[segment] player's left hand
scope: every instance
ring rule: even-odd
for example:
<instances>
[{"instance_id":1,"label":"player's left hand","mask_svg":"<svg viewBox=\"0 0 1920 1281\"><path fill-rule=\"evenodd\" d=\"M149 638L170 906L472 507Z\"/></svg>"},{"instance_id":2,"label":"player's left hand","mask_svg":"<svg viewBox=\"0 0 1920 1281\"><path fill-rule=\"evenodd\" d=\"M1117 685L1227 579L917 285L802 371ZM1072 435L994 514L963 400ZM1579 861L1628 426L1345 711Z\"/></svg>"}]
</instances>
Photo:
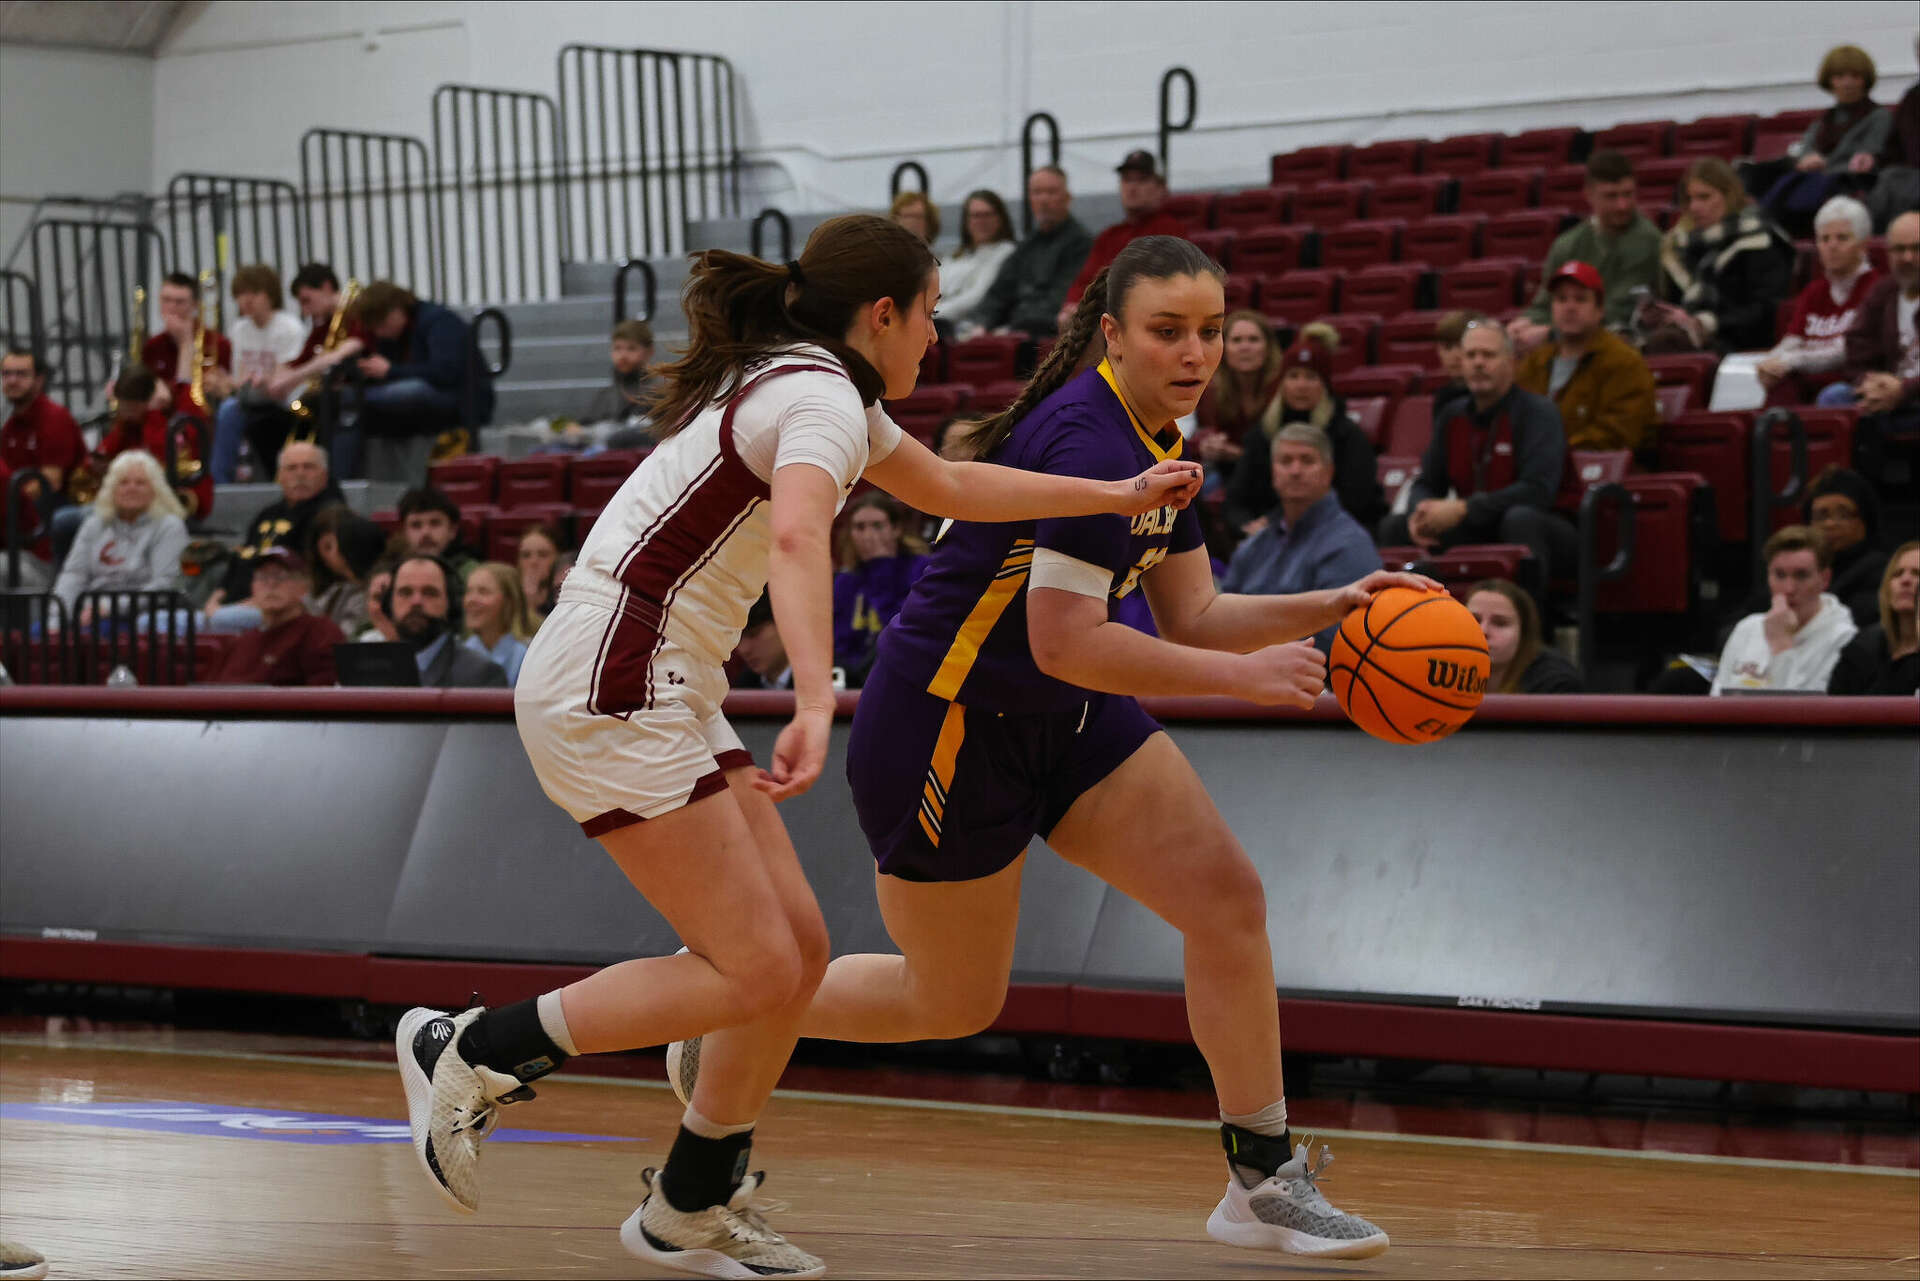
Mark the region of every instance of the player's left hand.
<instances>
[{"instance_id":1,"label":"player's left hand","mask_svg":"<svg viewBox=\"0 0 1920 1281\"><path fill-rule=\"evenodd\" d=\"M1185 508L1198 496L1204 477L1201 465L1190 460L1171 459L1163 461L1129 481L1117 482L1115 512L1122 515L1137 515L1164 507Z\"/></svg>"},{"instance_id":2,"label":"player's left hand","mask_svg":"<svg viewBox=\"0 0 1920 1281\"><path fill-rule=\"evenodd\" d=\"M1341 617L1351 610L1366 605L1375 593L1391 588L1404 588L1421 592L1445 592L1446 588L1439 582L1424 575L1383 569L1369 574L1356 582L1335 591L1331 603Z\"/></svg>"},{"instance_id":3,"label":"player's left hand","mask_svg":"<svg viewBox=\"0 0 1920 1281\"><path fill-rule=\"evenodd\" d=\"M781 732L776 742L770 768L759 771L752 784L776 803L805 793L816 782L824 766L833 715L833 709L796 708L795 716Z\"/></svg>"}]
</instances>

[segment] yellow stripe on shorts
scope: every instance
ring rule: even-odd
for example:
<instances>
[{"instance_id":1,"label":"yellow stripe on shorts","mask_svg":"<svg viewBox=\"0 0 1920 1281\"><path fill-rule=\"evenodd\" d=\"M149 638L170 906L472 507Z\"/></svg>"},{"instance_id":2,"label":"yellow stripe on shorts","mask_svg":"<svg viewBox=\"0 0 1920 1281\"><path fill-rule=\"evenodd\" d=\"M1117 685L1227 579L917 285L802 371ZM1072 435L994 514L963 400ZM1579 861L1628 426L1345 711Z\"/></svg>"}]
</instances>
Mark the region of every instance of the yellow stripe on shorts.
<instances>
[{"instance_id":1,"label":"yellow stripe on shorts","mask_svg":"<svg viewBox=\"0 0 1920 1281\"><path fill-rule=\"evenodd\" d=\"M944 805L952 784L959 751L965 735L964 707L950 703L933 751L919 814L919 821L929 840L936 848L939 844Z\"/></svg>"}]
</instances>

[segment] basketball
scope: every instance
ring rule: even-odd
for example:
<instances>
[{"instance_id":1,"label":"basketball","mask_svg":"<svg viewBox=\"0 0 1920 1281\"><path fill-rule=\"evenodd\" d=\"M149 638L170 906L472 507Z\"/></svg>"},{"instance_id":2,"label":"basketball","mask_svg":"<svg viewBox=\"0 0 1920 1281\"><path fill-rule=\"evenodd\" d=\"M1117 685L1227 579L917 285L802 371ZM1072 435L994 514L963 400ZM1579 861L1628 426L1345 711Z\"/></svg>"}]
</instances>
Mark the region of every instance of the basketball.
<instances>
[{"instance_id":1,"label":"basketball","mask_svg":"<svg viewBox=\"0 0 1920 1281\"><path fill-rule=\"evenodd\" d=\"M1491 667L1484 635L1475 618L1453 596L1392 587L1376 594L1368 604L1349 613L1333 639L1329 659L1330 684L1341 708L1354 724L1382 741L1404 744L1429 743L1450 735L1467 722L1482 700Z\"/></svg>"}]
</instances>

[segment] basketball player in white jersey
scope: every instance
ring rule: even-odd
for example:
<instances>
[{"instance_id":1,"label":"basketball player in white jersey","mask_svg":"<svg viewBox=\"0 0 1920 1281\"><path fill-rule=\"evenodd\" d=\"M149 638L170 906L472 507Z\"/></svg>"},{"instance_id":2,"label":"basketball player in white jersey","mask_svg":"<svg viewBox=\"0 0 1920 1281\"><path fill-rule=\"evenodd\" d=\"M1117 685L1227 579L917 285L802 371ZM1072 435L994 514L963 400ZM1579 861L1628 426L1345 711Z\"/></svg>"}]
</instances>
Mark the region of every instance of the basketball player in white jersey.
<instances>
[{"instance_id":1,"label":"basketball player in white jersey","mask_svg":"<svg viewBox=\"0 0 1920 1281\"><path fill-rule=\"evenodd\" d=\"M464 1212L477 1207L477 1147L498 1121L498 1106L532 1097L527 1085L575 1054L618 1051L704 1036L700 1077L667 1160L620 1234L628 1250L659 1265L716 1277L819 1277L821 1261L782 1239L750 1205L761 1176L747 1173L752 1128L786 1063L800 1022L830 957L826 928L773 803L807 791L823 765L835 702L831 682L831 522L862 476L924 512L983 523L1183 507L1198 493L1199 468L1170 460L1125 481L1105 482L940 459L889 421L876 402L910 393L933 334L938 265L919 239L881 217L845 216L820 225L798 260L783 266L717 250L701 256L683 297L691 338L654 415L665 441L628 479L596 524L526 657L514 697L518 726L543 789L596 839L687 945L680 955L626 961L530 1001L454 1014L417 1007L401 1019L396 1043L418 1157L444 1199ZM794 673L795 713L761 771L719 711L727 689L723 668L761 591L768 590Z\"/></svg>"}]
</instances>

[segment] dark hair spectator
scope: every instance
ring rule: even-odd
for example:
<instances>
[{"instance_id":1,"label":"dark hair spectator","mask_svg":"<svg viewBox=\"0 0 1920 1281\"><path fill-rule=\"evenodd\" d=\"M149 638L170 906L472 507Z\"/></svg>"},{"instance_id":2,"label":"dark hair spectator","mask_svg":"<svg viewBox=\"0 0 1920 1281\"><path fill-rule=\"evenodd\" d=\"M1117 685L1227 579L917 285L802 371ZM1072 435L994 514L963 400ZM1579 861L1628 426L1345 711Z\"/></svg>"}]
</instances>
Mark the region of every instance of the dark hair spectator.
<instances>
[{"instance_id":1,"label":"dark hair spectator","mask_svg":"<svg viewBox=\"0 0 1920 1281\"><path fill-rule=\"evenodd\" d=\"M941 318L956 326L971 322L975 310L984 299L1000 269L1017 248L1012 220L1004 201L992 190L980 189L968 194L962 205L958 248L941 266Z\"/></svg>"},{"instance_id":2,"label":"dark hair spectator","mask_svg":"<svg viewBox=\"0 0 1920 1281\"><path fill-rule=\"evenodd\" d=\"M1567 694L1584 692L1584 683L1577 668L1558 651L1546 645L1538 609L1527 592L1508 580L1489 579L1474 583L1465 596L1466 606L1480 625L1487 642L1490 664L1487 692L1505 694Z\"/></svg>"},{"instance_id":3,"label":"dark hair spectator","mask_svg":"<svg viewBox=\"0 0 1920 1281\"><path fill-rule=\"evenodd\" d=\"M1855 45L1841 45L1830 50L1823 58L1816 77L1819 87L1833 96L1835 104L1811 122L1801 140L1790 151L1794 166L1774 183L1762 201L1769 214L1796 236L1807 233L1814 213L1847 182L1847 173L1864 168L1853 164L1855 156L1876 157L1886 143L1893 115L1871 99L1871 92L1878 76L1871 56Z\"/></svg>"},{"instance_id":4,"label":"dark hair spectator","mask_svg":"<svg viewBox=\"0 0 1920 1281\"><path fill-rule=\"evenodd\" d=\"M434 688L505 688L509 682L501 666L453 639L463 628L461 583L452 566L436 555L410 554L398 563L381 602L382 612L390 619L399 640L414 649L422 686Z\"/></svg>"},{"instance_id":5,"label":"dark hair spectator","mask_svg":"<svg viewBox=\"0 0 1920 1281\"><path fill-rule=\"evenodd\" d=\"M1744 188L1726 161L1705 156L1691 163L1685 176L1686 210L1662 242L1661 263L1669 302L1646 308L1647 319L1656 326L1646 339L1647 350L1737 350L1769 349L1774 341L1775 310L1789 292L1795 253L1792 245L1778 227L1748 201Z\"/></svg>"},{"instance_id":6,"label":"dark hair spectator","mask_svg":"<svg viewBox=\"0 0 1920 1281\"><path fill-rule=\"evenodd\" d=\"M68 411L46 395L47 365L37 353L27 348L10 348L0 360L0 388L7 402L8 416L0 427L0 456L14 473L35 468L41 475L47 499L56 506L70 473L87 455L79 426Z\"/></svg>"},{"instance_id":7,"label":"dark hair spectator","mask_svg":"<svg viewBox=\"0 0 1920 1281\"><path fill-rule=\"evenodd\" d=\"M1877 611L1878 588L1888 556L1881 546L1881 514L1879 498L1872 485L1858 472L1836 466L1827 468L1810 484L1803 505L1804 524L1820 533L1828 549L1832 579L1828 590L1846 605L1858 625L1872 623Z\"/></svg>"},{"instance_id":8,"label":"dark hair spectator","mask_svg":"<svg viewBox=\"0 0 1920 1281\"><path fill-rule=\"evenodd\" d=\"M235 482L243 445L250 444L262 474L276 461L280 447L297 423L289 407L301 388L302 380L290 372L308 342L308 330L295 317L280 310L284 300L278 273L268 266L254 263L236 270L230 286L237 314L229 328L233 354L234 386L215 414L210 466L216 483Z\"/></svg>"},{"instance_id":9,"label":"dark hair spectator","mask_svg":"<svg viewBox=\"0 0 1920 1281\"><path fill-rule=\"evenodd\" d=\"M1772 603L1765 613L1750 614L1737 624L1722 651L1711 691L1716 695L1732 690L1824 692L1842 649L1859 631L1846 607L1827 591L1831 581L1832 552L1821 532L1796 524L1775 532L1762 549Z\"/></svg>"},{"instance_id":10,"label":"dark hair spectator","mask_svg":"<svg viewBox=\"0 0 1920 1281\"><path fill-rule=\"evenodd\" d=\"M732 658L738 663L730 679L731 687L747 689L791 689L793 681L791 664L774 618L770 597L764 593L750 610Z\"/></svg>"},{"instance_id":11,"label":"dark hair spectator","mask_svg":"<svg viewBox=\"0 0 1920 1281\"><path fill-rule=\"evenodd\" d=\"M1339 337L1328 325L1310 324L1282 357L1276 411L1267 411L1240 435L1241 455L1226 489L1227 518L1246 534L1256 533L1278 501L1271 482L1271 441L1282 425L1301 421L1323 430L1334 450L1334 489L1342 506L1357 520L1370 527L1386 512L1387 505L1378 482L1375 453L1361 430L1346 414L1344 401L1332 389L1332 361Z\"/></svg>"},{"instance_id":12,"label":"dark hair spectator","mask_svg":"<svg viewBox=\"0 0 1920 1281\"><path fill-rule=\"evenodd\" d=\"M259 293L265 298L271 310L278 312L284 307L285 296L278 272L267 264L249 264L236 269L231 279L229 287L230 296L237 300L245 293Z\"/></svg>"},{"instance_id":13,"label":"dark hair spectator","mask_svg":"<svg viewBox=\"0 0 1920 1281\"><path fill-rule=\"evenodd\" d=\"M1441 372L1447 375L1447 381L1433 392L1433 413L1436 422L1447 402L1467 395L1462 352L1462 341L1467 328L1476 322L1485 322L1488 318L1478 311L1455 310L1444 313L1436 322L1433 337Z\"/></svg>"},{"instance_id":14,"label":"dark hair spectator","mask_svg":"<svg viewBox=\"0 0 1920 1281\"><path fill-rule=\"evenodd\" d=\"M1916 597L1920 590L1920 541L1908 541L1896 550L1883 572L1877 598L1878 620L1866 627L1845 647L1833 670L1827 687L1829 694L1910 696L1920 691L1920 630L1916 624Z\"/></svg>"},{"instance_id":15,"label":"dark hair spectator","mask_svg":"<svg viewBox=\"0 0 1920 1281\"><path fill-rule=\"evenodd\" d=\"M1866 207L1848 196L1830 198L1814 218L1819 270L1798 297L1785 333L1756 368L1756 374L1768 393L1767 404L1811 404L1827 385L1844 380L1845 335L1862 312L1864 302L1880 279L1866 251L1872 225Z\"/></svg>"},{"instance_id":16,"label":"dark hair spectator","mask_svg":"<svg viewBox=\"0 0 1920 1281\"><path fill-rule=\"evenodd\" d=\"M138 364L125 367L114 381L113 393L116 405L89 463L98 470L127 449L143 449L165 465L170 433L174 438L175 492L188 519L205 516L211 511L214 494L214 476L205 464L202 430L196 419L186 418L171 426L167 414L152 407L151 403L159 382L150 370Z\"/></svg>"},{"instance_id":17,"label":"dark hair spectator","mask_svg":"<svg viewBox=\"0 0 1920 1281\"><path fill-rule=\"evenodd\" d=\"M1894 109L1886 141L1878 154L1857 153L1847 165L1853 173L1872 175L1874 183L1867 200L1876 226L1884 230L1900 212L1920 207L1920 80L1907 89ZM1915 39L1915 54L1920 59L1920 38Z\"/></svg>"},{"instance_id":18,"label":"dark hair spectator","mask_svg":"<svg viewBox=\"0 0 1920 1281\"><path fill-rule=\"evenodd\" d=\"M461 643L472 652L500 666L510 687L515 684L535 628L517 570L501 562L491 561L480 563L467 575L462 611L465 633Z\"/></svg>"},{"instance_id":19,"label":"dark hair spectator","mask_svg":"<svg viewBox=\"0 0 1920 1281\"><path fill-rule=\"evenodd\" d=\"M370 479L416 484L424 479L436 436L447 428L483 426L491 421L495 397L490 376L476 353L471 325L457 313L441 304L417 298L412 292L390 281L376 280L366 285L350 309L349 320L366 338L369 350L355 362L364 384L361 415L352 426L336 432L335 445L341 475L352 476L363 470Z\"/></svg>"},{"instance_id":20,"label":"dark hair spectator","mask_svg":"<svg viewBox=\"0 0 1920 1281\"><path fill-rule=\"evenodd\" d=\"M189 541L182 507L169 486L159 462L149 453L135 449L118 454L106 471L98 494L77 534L52 590L71 613L81 595L96 590L169 591L179 582L181 555ZM77 625L86 626L90 620L80 618Z\"/></svg>"},{"instance_id":21,"label":"dark hair spectator","mask_svg":"<svg viewBox=\"0 0 1920 1281\"><path fill-rule=\"evenodd\" d=\"M1903 438L1910 440L1920 426L1920 348L1913 336L1920 321L1920 211L1909 211L1895 218L1886 235L1891 274L1872 289L1845 341L1847 385L1831 385L1821 393L1820 404L1855 404L1863 414L1856 424L1853 461L1856 469L1869 476L1886 476L1888 447Z\"/></svg>"},{"instance_id":22,"label":"dark hair spectator","mask_svg":"<svg viewBox=\"0 0 1920 1281\"><path fill-rule=\"evenodd\" d=\"M141 362L155 373L161 384L154 408L188 413L212 423L213 404L230 392L234 350L226 335L217 331L203 334L212 360L201 369L201 379L208 404L200 405L190 393L195 364L202 359L194 341L201 333L201 293L198 281L184 272L176 271L165 274L157 295L160 329L148 338L141 352Z\"/></svg>"},{"instance_id":23,"label":"dark hair spectator","mask_svg":"<svg viewBox=\"0 0 1920 1281\"><path fill-rule=\"evenodd\" d=\"M615 326L610 337L611 382L594 394L581 418L584 423L615 422L647 418L660 393L661 381L650 369L656 352L653 328L645 321L625 320Z\"/></svg>"},{"instance_id":24,"label":"dark hair spectator","mask_svg":"<svg viewBox=\"0 0 1920 1281\"><path fill-rule=\"evenodd\" d=\"M439 557L447 562L460 581L455 590L462 588L466 576L478 561L460 546L461 514L459 507L445 492L431 486L423 486L404 492L396 505L404 548L410 555Z\"/></svg>"},{"instance_id":25,"label":"dark hair spectator","mask_svg":"<svg viewBox=\"0 0 1920 1281\"><path fill-rule=\"evenodd\" d=\"M1559 410L1569 449L1642 451L1651 448L1658 417L1654 379L1642 353L1604 327L1605 281L1591 264L1569 259L1546 282L1552 302L1553 340L1534 349L1519 365L1515 380L1520 387L1553 400Z\"/></svg>"},{"instance_id":26,"label":"dark hair spectator","mask_svg":"<svg viewBox=\"0 0 1920 1281\"><path fill-rule=\"evenodd\" d=\"M256 557L253 573L253 601L258 611L259 627L243 632L222 656L206 681L216 684L263 684L281 686L330 686L338 683L333 647L346 639L333 619L309 614L303 601L312 586L308 566L298 554L284 547L273 547Z\"/></svg>"},{"instance_id":27,"label":"dark hair spectator","mask_svg":"<svg viewBox=\"0 0 1920 1281\"><path fill-rule=\"evenodd\" d=\"M930 246L938 239L941 228L939 208L924 192L903 191L894 196L889 206L889 216L892 221L909 231Z\"/></svg>"},{"instance_id":28,"label":"dark hair spectator","mask_svg":"<svg viewBox=\"0 0 1920 1281\"><path fill-rule=\"evenodd\" d=\"M315 262L300 265L288 287L297 296L302 289L329 289L337 293L340 289L342 283L328 264Z\"/></svg>"},{"instance_id":29,"label":"dark hair spectator","mask_svg":"<svg viewBox=\"0 0 1920 1281\"><path fill-rule=\"evenodd\" d=\"M962 340L976 330L1017 331L1044 337L1057 333L1062 303L1094 246L1091 234L1071 216L1071 197L1064 173L1055 166L1037 168L1028 178L1027 201L1032 213L1033 228L1009 255L971 316L971 323L958 328Z\"/></svg>"},{"instance_id":30,"label":"dark hair spectator","mask_svg":"<svg viewBox=\"0 0 1920 1281\"><path fill-rule=\"evenodd\" d=\"M522 533L516 546L516 560L523 591L536 626L553 608L557 587L555 571L559 558L566 548L560 534L550 525L540 523L528 527Z\"/></svg>"},{"instance_id":31,"label":"dark hair spectator","mask_svg":"<svg viewBox=\"0 0 1920 1281\"><path fill-rule=\"evenodd\" d=\"M878 635L899 611L911 587L928 562L925 544L905 527L902 508L892 497L876 490L849 504L839 539L833 589L834 663L846 672L848 686L859 686L874 662Z\"/></svg>"},{"instance_id":32,"label":"dark hair spectator","mask_svg":"<svg viewBox=\"0 0 1920 1281\"><path fill-rule=\"evenodd\" d=\"M1207 472L1204 492L1211 494L1229 484L1242 456L1241 438L1254 425L1271 417L1277 431L1283 349L1269 320L1257 311L1242 309L1229 313L1222 330L1223 354L1215 374L1195 411L1200 428L1194 441Z\"/></svg>"},{"instance_id":33,"label":"dark hair spectator","mask_svg":"<svg viewBox=\"0 0 1920 1281\"><path fill-rule=\"evenodd\" d=\"M1596 267L1604 283L1606 326L1621 331L1630 325L1638 288L1652 292L1659 284L1660 230L1641 210L1631 161L1618 151L1599 150L1587 159L1585 193L1591 216L1560 234L1550 247L1543 268L1541 285L1525 314L1512 320L1508 329L1522 353L1547 339L1551 325L1551 300L1546 284L1567 261L1581 261Z\"/></svg>"},{"instance_id":34,"label":"dark hair spectator","mask_svg":"<svg viewBox=\"0 0 1920 1281\"><path fill-rule=\"evenodd\" d=\"M312 612L332 619L348 637L356 634L367 625L369 616L368 593L372 573L384 550L387 537L378 525L343 506L335 506L320 513L312 523L310 550L306 558L314 573Z\"/></svg>"}]
</instances>

